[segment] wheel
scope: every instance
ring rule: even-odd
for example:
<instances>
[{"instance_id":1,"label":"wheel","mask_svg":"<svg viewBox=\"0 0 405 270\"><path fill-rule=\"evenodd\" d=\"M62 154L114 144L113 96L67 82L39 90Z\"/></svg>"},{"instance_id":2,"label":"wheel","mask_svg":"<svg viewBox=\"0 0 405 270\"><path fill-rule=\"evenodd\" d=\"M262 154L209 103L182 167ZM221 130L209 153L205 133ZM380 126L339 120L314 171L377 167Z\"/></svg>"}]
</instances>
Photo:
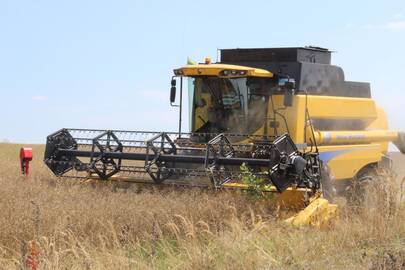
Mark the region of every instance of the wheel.
<instances>
[{"instance_id":1,"label":"wheel","mask_svg":"<svg viewBox=\"0 0 405 270\"><path fill-rule=\"evenodd\" d=\"M367 191L372 183L377 180L378 176L376 169L374 167L370 167L358 173L355 178L353 178L349 187L348 186L347 198L350 205L359 205L366 200L365 199Z\"/></svg>"},{"instance_id":2,"label":"wheel","mask_svg":"<svg viewBox=\"0 0 405 270\"><path fill-rule=\"evenodd\" d=\"M334 200L336 196L335 179L331 172L329 167L326 163L322 163L321 168L321 188L323 197L329 201L330 202L334 202Z\"/></svg>"},{"instance_id":3,"label":"wheel","mask_svg":"<svg viewBox=\"0 0 405 270\"><path fill-rule=\"evenodd\" d=\"M395 203L395 175L391 170L383 168L378 168L375 164L374 166L370 166L360 171L352 181L351 185L348 187L347 198L349 205L356 206L365 206L369 207L374 204L378 204L381 207L387 207L389 210Z\"/></svg>"}]
</instances>

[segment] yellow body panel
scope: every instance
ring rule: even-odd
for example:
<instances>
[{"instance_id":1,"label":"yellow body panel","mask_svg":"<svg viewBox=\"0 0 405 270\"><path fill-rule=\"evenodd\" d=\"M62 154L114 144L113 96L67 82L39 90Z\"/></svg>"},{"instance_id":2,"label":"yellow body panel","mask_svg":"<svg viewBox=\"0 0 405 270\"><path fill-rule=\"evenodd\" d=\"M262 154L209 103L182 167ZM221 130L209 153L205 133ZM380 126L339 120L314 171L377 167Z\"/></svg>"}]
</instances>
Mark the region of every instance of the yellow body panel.
<instances>
[{"instance_id":1,"label":"yellow body panel","mask_svg":"<svg viewBox=\"0 0 405 270\"><path fill-rule=\"evenodd\" d=\"M282 95L277 95L273 97L274 109L279 110L285 116L288 126L288 131L283 123L282 119L279 115L278 119L280 123L279 133L281 133L289 131L291 136L296 143L304 143L310 135L311 131L309 126L306 122L305 111L307 106L309 115L311 119L334 120L357 120L359 119L365 122L365 124L370 124L377 119L378 115L375 102L371 99L340 97L305 95L295 95L293 101L293 106L291 107L284 108L283 102L284 98ZM268 117L270 118L273 113L272 101L269 101L269 108Z\"/></svg>"},{"instance_id":2,"label":"yellow body panel","mask_svg":"<svg viewBox=\"0 0 405 270\"><path fill-rule=\"evenodd\" d=\"M276 114L276 121L279 122L278 134L275 134L269 125L268 129L271 135L278 135L289 132L291 137L295 143L300 144L305 143L304 135L305 125L305 111L306 99L302 96L294 96L293 105L294 106L283 109L284 105L283 104L284 98L281 94L273 97L273 102L269 101L269 106L268 117L270 118L273 114L273 109L277 110L286 117L286 123L284 122L282 117ZM274 103L274 108L272 107Z\"/></svg>"},{"instance_id":3,"label":"yellow body panel","mask_svg":"<svg viewBox=\"0 0 405 270\"><path fill-rule=\"evenodd\" d=\"M376 106L374 100L367 98L339 97L325 96L308 96L308 107L311 117L317 119L361 119L370 123L377 118L377 113ZM296 97L299 99L303 99L307 98L303 95Z\"/></svg>"},{"instance_id":4,"label":"yellow body panel","mask_svg":"<svg viewBox=\"0 0 405 270\"><path fill-rule=\"evenodd\" d=\"M326 146L319 146L320 157L323 161L327 163L333 175L337 180L341 180L353 178L360 170L370 164L378 163L381 159L382 155L379 144L362 144L360 145L348 145Z\"/></svg>"}]
</instances>

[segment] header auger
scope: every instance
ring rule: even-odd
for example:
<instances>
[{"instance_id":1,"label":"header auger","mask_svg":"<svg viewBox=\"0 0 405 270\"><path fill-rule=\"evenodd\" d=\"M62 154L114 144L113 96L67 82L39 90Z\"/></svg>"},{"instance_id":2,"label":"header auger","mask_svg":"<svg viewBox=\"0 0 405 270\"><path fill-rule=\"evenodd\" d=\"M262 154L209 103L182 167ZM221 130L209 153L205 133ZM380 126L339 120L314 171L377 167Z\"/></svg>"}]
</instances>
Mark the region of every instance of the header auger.
<instances>
[{"instance_id":1,"label":"header auger","mask_svg":"<svg viewBox=\"0 0 405 270\"><path fill-rule=\"evenodd\" d=\"M384 111L371 98L370 83L346 81L343 69L331 64L331 51L316 47L299 47L295 48L230 49L221 50L220 63L212 63L208 58L203 64L193 64L175 69L171 82L170 104L179 109L179 132L154 132L74 129L63 129L48 136L44 161L56 176L146 183L213 187L217 189L227 188L242 189L250 188L241 180L244 175L240 168L244 164L248 167L251 175L259 177L266 183L263 191L280 193L281 204L288 207L294 200L302 206L312 204L294 220L292 224L306 224L319 215L316 219L327 219L335 213L337 207L318 197L322 194L330 201L347 186L351 185L372 168L389 165L388 144L392 141L404 154L405 150L405 133L389 130ZM182 133L183 86L186 78L188 82L190 133ZM177 84L180 86L180 102L175 106Z\"/></svg>"}]
</instances>

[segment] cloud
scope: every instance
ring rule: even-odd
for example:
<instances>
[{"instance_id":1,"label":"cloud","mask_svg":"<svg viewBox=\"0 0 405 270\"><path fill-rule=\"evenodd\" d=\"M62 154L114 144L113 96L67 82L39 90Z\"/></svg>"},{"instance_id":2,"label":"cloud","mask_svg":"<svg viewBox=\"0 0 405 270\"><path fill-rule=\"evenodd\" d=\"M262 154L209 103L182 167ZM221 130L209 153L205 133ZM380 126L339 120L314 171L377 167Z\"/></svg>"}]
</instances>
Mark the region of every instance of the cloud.
<instances>
[{"instance_id":1,"label":"cloud","mask_svg":"<svg viewBox=\"0 0 405 270\"><path fill-rule=\"evenodd\" d=\"M399 13L395 14L394 18L397 19L402 19L403 18L403 14L402 13Z\"/></svg>"},{"instance_id":2,"label":"cloud","mask_svg":"<svg viewBox=\"0 0 405 270\"><path fill-rule=\"evenodd\" d=\"M405 30L405 20L397 20L393 21L390 21L386 23L382 24L368 24L363 26L364 29L377 30L383 30L400 31Z\"/></svg>"},{"instance_id":3,"label":"cloud","mask_svg":"<svg viewBox=\"0 0 405 270\"><path fill-rule=\"evenodd\" d=\"M405 30L405 20L397 20L399 21L394 21L386 23L384 26L385 29L394 30Z\"/></svg>"},{"instance_id":4,"label":"cloud","mask_svg":"<svg viewBox=\"0 0 405 270\"><path fill-rule=\"evenodd\" d=\"M345 26L346 29L352 29L355 25L351 23L347 23Z\"/></svg>"},{"instance_id":5,"label":"cloud","mask_svg":"<svg viewBox=\"0 0 405 270\"><path fill-rule=\"evenodd\" d=\"M32 100L37 101L45 101L49 98L46 96L36 95L38 96L34 96L33 95Z\"/></svg>"}]
</instances>

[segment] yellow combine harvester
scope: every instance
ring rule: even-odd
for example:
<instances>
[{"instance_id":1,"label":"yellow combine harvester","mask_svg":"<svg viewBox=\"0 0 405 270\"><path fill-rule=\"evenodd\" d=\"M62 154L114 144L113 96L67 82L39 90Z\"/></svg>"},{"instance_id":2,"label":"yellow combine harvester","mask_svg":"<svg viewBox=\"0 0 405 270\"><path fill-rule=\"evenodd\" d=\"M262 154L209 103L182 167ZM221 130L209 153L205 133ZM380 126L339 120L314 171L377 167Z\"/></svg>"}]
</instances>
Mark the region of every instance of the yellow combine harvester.
<instances>
[{"instance_id":1,"label":"yellow combine harvester","mask_svg":"<svg viewBox=\"0 0 405 270\"><path fill-rule=\"evenodd\" d=\"M294 48L230 49L222 50L220 63L212 63L208 57L204 63L188 65L174 70L171 86L170 100L172 105L179 107L179 133L158 132L64 129L48 136L44 163L58 176L84 178L111 179L146 183L201 186L242 189L250 188L245 178L261 179L263 191L279 193L278 204L285 206L309 206L292 220L293 224L317 223L316 219L331 217L337 208L318 196L322 195L331 202L338 188L360 180L374 168L380 166L389 166L390 162L387 156L388 144L392 141L404 154L405 150L405 133L389 131L385 112L372 100L369 83L345 81L343 69L331 64L331 54L330 50L314 47ZM182 133L183 86L188 83L190 133ZM180 85L180 105L173 105L176 98L177 81ZM248 172L239 170L243 163L249 168Z\"/></svg>"}]
</instances>

